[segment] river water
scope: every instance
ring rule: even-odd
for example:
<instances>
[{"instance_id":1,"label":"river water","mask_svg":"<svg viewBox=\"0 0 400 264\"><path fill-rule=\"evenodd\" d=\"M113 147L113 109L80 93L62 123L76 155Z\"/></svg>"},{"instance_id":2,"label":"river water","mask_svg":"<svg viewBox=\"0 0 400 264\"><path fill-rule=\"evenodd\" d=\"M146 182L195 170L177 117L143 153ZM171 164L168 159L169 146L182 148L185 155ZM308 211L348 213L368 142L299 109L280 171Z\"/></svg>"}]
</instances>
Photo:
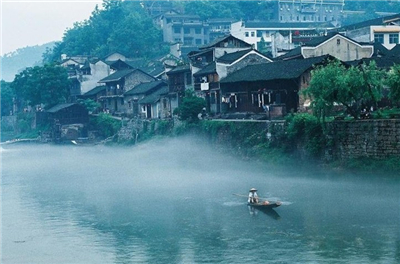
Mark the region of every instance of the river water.
<instances>
[{"instance_id":1,"label":"river water","mask_svg":"<svg viewBox=\"0 0 400 264\"><path fill-rule=\"evenodd\" d=\"M322 170L312 166L308 169L269 167L255 162L239 160L217 152L209 144L188 138L155 141L135 147L28 145L18 144L2 146L1 203L1 263L229 263L400 263L400 181L384 175L374 177ZM252 212L246 205L246 198L232 194L246 195L250 187L257 187L259 196L282 201L282 206L267 212Z\"/></svg>"}]
</instances>

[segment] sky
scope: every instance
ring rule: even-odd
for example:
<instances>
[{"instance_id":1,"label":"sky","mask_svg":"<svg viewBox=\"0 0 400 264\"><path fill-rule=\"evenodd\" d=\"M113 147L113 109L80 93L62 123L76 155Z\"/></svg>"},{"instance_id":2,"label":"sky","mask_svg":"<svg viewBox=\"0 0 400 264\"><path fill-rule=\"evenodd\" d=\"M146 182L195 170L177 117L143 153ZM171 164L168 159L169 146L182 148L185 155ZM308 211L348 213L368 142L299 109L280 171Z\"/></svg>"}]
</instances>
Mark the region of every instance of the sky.
<instances>
[{"instance_id":1,"label":"sky","mask_svg":"<svg viewBox=\"0 0 400 264\"><path fill-rule=\"evenodd\" d=\"M19 48L44 44L53 41L60 41L66 29L73 27L74 22L80 22L88 19L97 4L101 7L102 0L70 0L66 1L56 0L0 0L1 20L1 43L0 47L1 55L14 51Z\"/></svg>"}]
</instances>

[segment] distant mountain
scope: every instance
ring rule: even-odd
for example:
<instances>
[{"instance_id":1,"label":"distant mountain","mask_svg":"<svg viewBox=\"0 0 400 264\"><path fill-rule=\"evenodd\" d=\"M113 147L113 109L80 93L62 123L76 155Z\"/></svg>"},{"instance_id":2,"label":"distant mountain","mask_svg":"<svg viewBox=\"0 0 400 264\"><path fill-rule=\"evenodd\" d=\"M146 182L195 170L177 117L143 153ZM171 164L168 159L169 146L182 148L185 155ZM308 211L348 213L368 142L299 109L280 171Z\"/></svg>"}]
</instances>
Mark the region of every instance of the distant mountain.
<instances>
[{"instance_id":1,"label":"distant mountain","mask_svg":"<svg viewBox=\"0 0 400 264\"><path fill-rule=\"evenodd\" d=\"M20 48L13 52L8 53L1 57L1 66L0 79L9 82L13 81L16 74L22 71L27 67L30 67L42 64L42 54L45 53L47 48L52 48L56 42L51 42L42 45L28 46L24 48Z\"/></svg>"}]
</instances>

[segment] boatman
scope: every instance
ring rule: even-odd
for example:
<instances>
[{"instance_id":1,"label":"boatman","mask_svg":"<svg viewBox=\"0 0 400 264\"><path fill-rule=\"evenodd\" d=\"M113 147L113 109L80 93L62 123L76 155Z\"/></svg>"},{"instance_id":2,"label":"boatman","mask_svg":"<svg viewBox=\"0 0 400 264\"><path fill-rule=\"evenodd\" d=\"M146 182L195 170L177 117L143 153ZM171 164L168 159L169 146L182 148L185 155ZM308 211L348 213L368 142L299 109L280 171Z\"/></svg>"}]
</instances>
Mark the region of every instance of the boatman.
<instances>
[{"instance_id":1,"label":"boatman","mask_svg":"<svg viewBox=\"0 0 400 264\"><path fill-rule=\"evenodd\" d=\"M257 193L257 190L255 188L251 188L249 192L248 204L249 203L258 203L259 201Z\"/></svg>"}]
</instances>

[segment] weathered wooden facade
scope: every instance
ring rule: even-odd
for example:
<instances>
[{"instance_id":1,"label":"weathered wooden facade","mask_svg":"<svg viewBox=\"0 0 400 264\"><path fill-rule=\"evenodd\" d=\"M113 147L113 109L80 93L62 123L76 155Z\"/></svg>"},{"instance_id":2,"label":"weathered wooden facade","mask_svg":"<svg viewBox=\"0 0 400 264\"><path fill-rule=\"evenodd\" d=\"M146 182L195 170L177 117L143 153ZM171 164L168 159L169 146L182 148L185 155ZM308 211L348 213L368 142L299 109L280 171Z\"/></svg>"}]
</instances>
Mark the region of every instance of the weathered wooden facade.
<instances>
[{"instance_id":1,"label":"weathered wooden facade","mask_svg":"<svg viewBox=\"0 0 400 264\"><path fill-rule=\"evenodd\" d=\"M104 83L106 86L106 95L99 98L99 100L102 104L102 107L112 114L119 115L124 115L126 108L125 104L124 93L132 89L141 83L154 81L157 79L139 69L126 69L124 70L120 70L99 81L99 83Z\"/></svg>"},{"instance_id":2,"label":"weathered wooden facade","mask_svg":"<svg viewBox=\"0 0 400 264\"><path fill-rule=\"evenodd\" d=\"M248 112L256 114L266 113L268 117L275 118L284 116L288 112L296 112L304 109L304 98L299 96L299 91L308 86L311 76L310 71L317 65L325 63L329 56L322 56L308 59L284 61L275 62L256 65L250 65L229 75L221 81L221 113L227 113Z\"/></svg>"},{"instance_id":3,"label":"weathered wooden facade","mask_svg":"<svg viewBox=\"0 0 400 264\"><path fill-rule=\"evenodd\" d=\"M128 116L138 116L142 117L151 118L158 115L158 111L155 112L152 108L151 104L153 99L149 99L149 102L143 103L143 102L139 105L141 100L147 97L151 96L158 91L168 87L167 83L163 81L158 80L150 82L142 83L136 86L132 89L123 94L127 105L125 109L125 114Z\"/></svg>"}]
</instances>

